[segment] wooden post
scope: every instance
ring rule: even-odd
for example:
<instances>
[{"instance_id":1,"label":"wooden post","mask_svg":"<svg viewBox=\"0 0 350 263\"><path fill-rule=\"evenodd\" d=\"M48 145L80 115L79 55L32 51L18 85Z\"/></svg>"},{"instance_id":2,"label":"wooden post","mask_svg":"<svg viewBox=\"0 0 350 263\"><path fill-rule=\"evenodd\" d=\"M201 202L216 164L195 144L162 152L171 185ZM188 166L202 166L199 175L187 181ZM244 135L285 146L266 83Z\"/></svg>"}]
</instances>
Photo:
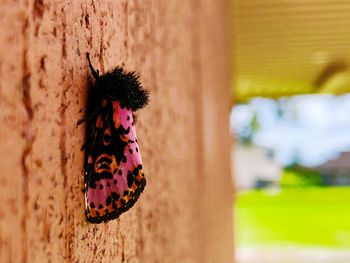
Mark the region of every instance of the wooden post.
<instances>
[{"instance_id":1,"label":"wooden post","mask_svg":"<svg viewBox=\"0 0 350 263\"><path fill-rule=\"evenodd\" d=\"M205 0L179 1L145 0L134 1L94 0L58 1L28 0L10 1L0 0L0 124L0 185L0 254L1 262L160 262L232 262L233 254L232 225L232 191L229 167L229 144L228 127L229 95L226 36L226 2ZM80 149L84 141L84 125L77 127L77 121L84 116L86 94L89 76L85 52L89 52L95 67L103 73L118 65L138 72L144 85L151 93L151 104L139 113L137 130L148 184L136 206L113 222L97 225L87 223L84 216L83 177L83 153Z\"/></svg>"}]
</instances>

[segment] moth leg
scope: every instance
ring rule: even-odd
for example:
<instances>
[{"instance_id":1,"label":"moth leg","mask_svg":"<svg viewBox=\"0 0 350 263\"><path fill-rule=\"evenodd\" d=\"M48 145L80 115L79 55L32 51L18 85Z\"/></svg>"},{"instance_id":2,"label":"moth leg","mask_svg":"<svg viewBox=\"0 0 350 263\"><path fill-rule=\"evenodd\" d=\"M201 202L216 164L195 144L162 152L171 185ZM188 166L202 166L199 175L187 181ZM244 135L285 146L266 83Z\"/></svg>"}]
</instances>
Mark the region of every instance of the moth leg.
<instances>
[{"instance_id":1,"label":"moth leg","mask_svg":"<svg viewBox=\"0 0 350 263\"><path fill-rule=\"evenodd\" d=\"M101 109L100 105L99 107L97 107L94 111L89 114L89 116L87 116L79 120L78 119L77 126L78 126L83 123L87 121L90 121L98 115Z\"/></svg>"},{"instance_id":2,"label":"moth leg","mask_svg":"<svg viewBox=\"0 0 350 263\"><path fill-rule=\"evenodd\" d=\"M90 121L94 116L94 114L92 114L88 117L83 118L79 120L78 119L77 126L78 126L87 121Z\"/></svg>"},{"instance_id":3,"label":"moth leg","mask_svg":"<svg viewBox=\"0 0 350 263\"><path fill-rule=\"evenodd\" d=\"M99 79L99 70L95 70L92 65L90 58L90 54L87 52L86 54L89 65L90 70L92 74L96 81L97 80Z\"/></svg>"},{"instance_id":4,"label":"moth leg","mask_svg":"<svg viewBox=\"0 0 350 263\"><path fill-rule=\"evenodd\" d=\"M86 139L84 144L82 146L80 150L82 151L86 148L92 145L92 142L94 131L95 133L94 129L91 131L90 131L89 135L87 135L88 138Z\"/></svg>"},{"instance_id":5,"label":"moth leg","mask_svg":"<svg viewBox=\"0 0 350 263\"><path fill-rule=\"evenodd\" d=\"M86 148L90 146L91 145L93 144L91 143L84 143L81 148L80 151L84 151L85 149Z\"/></svg>"},{"instance_id":6,"label":"moth leg","mask_svg":"<svg viewBox=\"0 0 350 263\"><path fill-rule=\"evenodd\" d=\"M84 143L81 148L80 151L84 151L87 146L87 145L88 144Z\"/></svg>"},{"instance_id":7,"label":"moth leg","mask_svg":"<svg viewBox=\"0 0 350 263\"><path fill-rule=\"evenodd\" d=\"M78 126L87 121L88 119L86 116L85 118L78 120L77 125Z\"/></svg>"}]
</instances>

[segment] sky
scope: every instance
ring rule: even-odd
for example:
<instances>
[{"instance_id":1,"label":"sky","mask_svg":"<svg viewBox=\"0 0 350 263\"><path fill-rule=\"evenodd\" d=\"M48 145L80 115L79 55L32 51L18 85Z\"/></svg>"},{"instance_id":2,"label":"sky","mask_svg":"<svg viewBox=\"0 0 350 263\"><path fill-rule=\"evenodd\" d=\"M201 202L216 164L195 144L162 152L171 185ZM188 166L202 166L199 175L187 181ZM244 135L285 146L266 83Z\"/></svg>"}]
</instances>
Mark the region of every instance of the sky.
<instances>
[{"instance_id":1,"label":"sky","mask_svg":"<svg viewBox=\"0 0 350 263\"><path fill-rule=\"evenodd\" d=\"M256 116L258 127L252 138L253 144L270 149L274 150L276 158L282 165L287 165L292 163L296 160L303 165L312 167L323 163L331 159L335 159L343 151L350 151L350 94L341 96L325 95L311 95L295 96L276 100L264 98L256 98L245 104L240 104L233 107L230 118L231 130L236 134L240 134L244 133L251 122L253 117Z\"/></svg>"}]
</instances>

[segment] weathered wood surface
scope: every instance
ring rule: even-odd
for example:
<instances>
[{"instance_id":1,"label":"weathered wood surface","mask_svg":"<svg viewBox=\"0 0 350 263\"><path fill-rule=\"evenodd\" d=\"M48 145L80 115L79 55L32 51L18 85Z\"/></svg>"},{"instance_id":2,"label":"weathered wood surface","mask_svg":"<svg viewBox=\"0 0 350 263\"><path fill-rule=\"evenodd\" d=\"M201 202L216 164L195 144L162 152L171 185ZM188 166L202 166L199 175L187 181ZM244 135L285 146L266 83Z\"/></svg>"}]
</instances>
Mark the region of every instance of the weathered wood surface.
<instances>
[{"instance_id":1,"label":"weathered wood surface","mask_svg":"<svg viewBox=\"0 0 350 263\"><path fill-rule=\"evenodd\" d=\"M225 36L226 2L205 0L181 1L145 0L131 1L112 1L83 0L65 1L23 0L13 1L0 0L0 185L0 262L171 262L231 262L233 257L232 224L232 191L229 168L229 151L228 120L229 104L228 71ZM134 208L113 222L97 225L87 224L83 212L83 154L80 150L84 140L84 125L77 127L76 123L84 115L85 101L89 75L85 54L89 50L95 67L104 72L118 65L139 72L143 83L151 92L151 104L138 115L138 133L145 171L148 182L144 193Z\"/></svg>"}]
</instances>

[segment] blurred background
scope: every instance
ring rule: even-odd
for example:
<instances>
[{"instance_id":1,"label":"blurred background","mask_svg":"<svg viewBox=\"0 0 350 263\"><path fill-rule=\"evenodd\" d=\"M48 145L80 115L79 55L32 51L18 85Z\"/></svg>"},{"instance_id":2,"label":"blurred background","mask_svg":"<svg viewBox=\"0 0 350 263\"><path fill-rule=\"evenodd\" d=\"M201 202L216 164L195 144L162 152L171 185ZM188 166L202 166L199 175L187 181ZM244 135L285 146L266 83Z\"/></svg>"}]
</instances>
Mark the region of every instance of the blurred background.
<instances>
[{"instance_id":1,"label":"blurred background","mask_svg":"<svg viewBox=\"0 0 350 263\"><path fill-rule=\"evenodd\" d=\"M233 73L232 82L232 98L233 105L230 118L231 132L235 139L235 144L232 150L232 168L236 191L234 210L236 257L238 263L302 263L318 262L337 263L350 262L350 94L349 62L350 42L350 1L316 0L295 1L291 0L233 0L231 4L231 28Z\"/></svg>"}]
</instances>

